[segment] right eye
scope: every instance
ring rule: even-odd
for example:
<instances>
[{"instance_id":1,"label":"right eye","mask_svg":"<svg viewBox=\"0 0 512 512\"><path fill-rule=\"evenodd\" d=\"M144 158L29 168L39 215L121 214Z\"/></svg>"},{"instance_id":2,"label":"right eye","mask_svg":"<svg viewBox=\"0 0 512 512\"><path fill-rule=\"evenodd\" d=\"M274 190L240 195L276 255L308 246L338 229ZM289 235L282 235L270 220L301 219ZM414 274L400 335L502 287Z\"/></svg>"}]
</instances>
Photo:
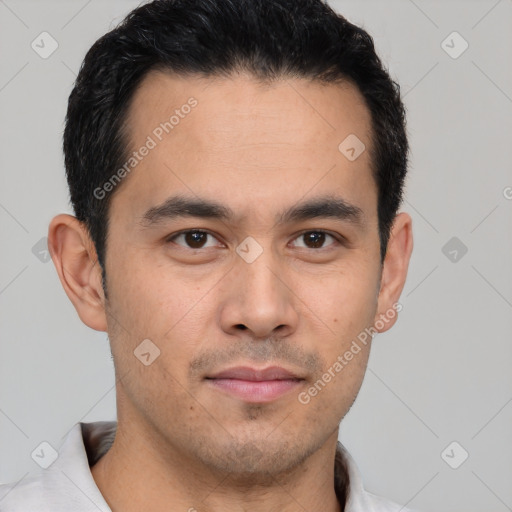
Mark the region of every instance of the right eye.
<instances>
[{"instance_id":1,"label":"right eye","mask_svg":"<svg viewBox=\"0 0 512 512\"><path fill-rule=\"evenodd\" d=\"M208 243L208 237L216 240L214 236L208 232L201 230L193 229L195 230L188 230L172 235L166 240L169 242L173 242L183 247L193 249L200 249L212 247L216 245L215 243L211 244Z\"/></svg>"}]
</instances>

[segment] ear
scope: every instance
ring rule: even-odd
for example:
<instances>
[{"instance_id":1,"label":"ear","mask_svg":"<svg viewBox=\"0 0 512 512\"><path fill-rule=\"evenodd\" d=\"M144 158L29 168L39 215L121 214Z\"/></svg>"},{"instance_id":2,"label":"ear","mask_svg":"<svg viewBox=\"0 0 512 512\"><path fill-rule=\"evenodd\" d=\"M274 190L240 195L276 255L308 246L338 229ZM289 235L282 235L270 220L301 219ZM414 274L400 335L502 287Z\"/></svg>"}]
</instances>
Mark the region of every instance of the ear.
<instances>
[{"instance_id":1,"label":"ear","mask_svg":"<svg viewBox=\"0 0 512 512\"><path fill-rule=\"evenodd\" d=\"M105 300L101 279L101 270L93 243L84 224L74 217L66 214L60 214L53 218L49 225L48 238L48 245L50 253L65 292L73 304L82 322L93 329L100 331L107 331L107 325L105 311Z\"/></svg>"},{"instance_id":2,"label":"ear","mask_svg":"<svg viewBox=\"0 0 512 512\"><path fill-rule=\"evenodd\" d=\"M408 214L402 212L396 216L393 224L382 269L377 311L374 320L375 329L379 332L384 332L391 328L395 323L398 316L397 313L402 308L397 304L404 286L407 275L408 267L413 247L412 220ZM391 310L393 313L391 317Z\"/></svg>"}]
</instances>

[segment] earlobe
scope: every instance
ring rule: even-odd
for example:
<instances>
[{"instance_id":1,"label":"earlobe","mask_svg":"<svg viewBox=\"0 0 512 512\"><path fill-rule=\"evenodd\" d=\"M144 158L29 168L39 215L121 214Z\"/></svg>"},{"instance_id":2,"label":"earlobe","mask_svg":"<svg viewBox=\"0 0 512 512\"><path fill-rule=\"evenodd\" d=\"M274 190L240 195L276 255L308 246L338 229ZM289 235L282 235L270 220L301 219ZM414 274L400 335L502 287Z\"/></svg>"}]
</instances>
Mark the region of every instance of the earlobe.
<instances>
[{"instance_id":1,"label":"earlobe","mask_svg":"<svg viewBox=\"0 0 512 512\"><path fill-rule=\"evenodd\" d=\"M393 326L397 318L397 313L401 308L397 306L407 275L409 263L413 247L412 220L410 216L406 213L402 212L395 217L394 223L391 231L382 271L380 289L378 297L378 306L376 315L374 321L378 332L385 332Z\"/></svg>"},{"instance_id":2,"label":"earlobe","mask_svg":"<svg viewBox=\"0 0 512 512\"><path fill-rule=\"evenodd\" d=\"M100 331L106 331L107 327L105 311L105 301L101 279L101 269L98 262L94 245L85 226L73 216L65 214L60 214L53 218L49 225L48 238L48 247L62 285L67 295L73 304L81 320L91 328Z\"/></svg>"}]
</instances>

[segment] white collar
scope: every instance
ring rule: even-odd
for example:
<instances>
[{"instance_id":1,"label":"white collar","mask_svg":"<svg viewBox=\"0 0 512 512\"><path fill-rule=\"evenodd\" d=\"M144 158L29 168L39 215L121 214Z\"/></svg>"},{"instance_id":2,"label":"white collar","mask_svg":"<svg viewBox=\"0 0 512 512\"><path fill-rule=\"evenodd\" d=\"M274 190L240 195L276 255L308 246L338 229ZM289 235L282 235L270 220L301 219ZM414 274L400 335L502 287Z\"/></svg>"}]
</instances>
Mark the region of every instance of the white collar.
<instances>
[{"instance_id":1,"label":"white collar","mask_svg":"<svg viewBox=\"0 0 512 512\"><path fill-rule=\"evenodd\" d=\"M17 483L0 486L0 511L5 512L27 512L27 510L36 510L40 512L96 512L112 512L97 486L89 468L107 452L114 439L117 423L113 422L77 423L67 436L54 463L46 469L28 474ZM365 491L360 474L354 461L342 444L338 442L338 451L344 461L348 471L350 491L344 512L413 512Z\"/></svg>"}]
</instances>

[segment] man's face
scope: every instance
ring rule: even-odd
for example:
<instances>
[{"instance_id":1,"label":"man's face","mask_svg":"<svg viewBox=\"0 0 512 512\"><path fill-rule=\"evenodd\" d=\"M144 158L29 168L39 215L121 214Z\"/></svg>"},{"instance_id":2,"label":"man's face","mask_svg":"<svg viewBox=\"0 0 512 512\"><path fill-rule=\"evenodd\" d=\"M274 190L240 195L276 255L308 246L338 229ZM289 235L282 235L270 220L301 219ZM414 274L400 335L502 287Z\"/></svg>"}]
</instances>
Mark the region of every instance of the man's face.
<instances>
[{"instance_id":1,"label":"man's face","mask_svg":"<svg viewBox=\"0 0 512 512\"><path fill-rule=\"evenodd\" d=\"M350 85L327 85L295 79L279 81L267 88L246 75L227 79L176 78L162 73L151 73L135 93L128 122L132 152L145 145L152 147L116 190L111 202L106 267L109 300L106 306L109 333L118 379L119 428L140 430L159 443L160 451L239 474L275 472L292 468L336 435L339 422L349 409L361 385L369 353L369 343L306 404L299 400L348 349L361 331L372 325L377 314L380 268L376 186L370 170L370 116L358 91ZM352 162L337 147L349 134L355 134L366 146L366 150ZM177 209L154 210L177 196L183 201L216 203L220 208L177 205L181 215L168 215ZM178 110L181 114L168 133L157 128ZM304 204L331 200L330 208L298 208ZM191 108L182 108L192 96L198 103ZM277 367L265 374L257 371ZM349 208L340 208L342 200Z\"/></svg>"}]
</instances>

